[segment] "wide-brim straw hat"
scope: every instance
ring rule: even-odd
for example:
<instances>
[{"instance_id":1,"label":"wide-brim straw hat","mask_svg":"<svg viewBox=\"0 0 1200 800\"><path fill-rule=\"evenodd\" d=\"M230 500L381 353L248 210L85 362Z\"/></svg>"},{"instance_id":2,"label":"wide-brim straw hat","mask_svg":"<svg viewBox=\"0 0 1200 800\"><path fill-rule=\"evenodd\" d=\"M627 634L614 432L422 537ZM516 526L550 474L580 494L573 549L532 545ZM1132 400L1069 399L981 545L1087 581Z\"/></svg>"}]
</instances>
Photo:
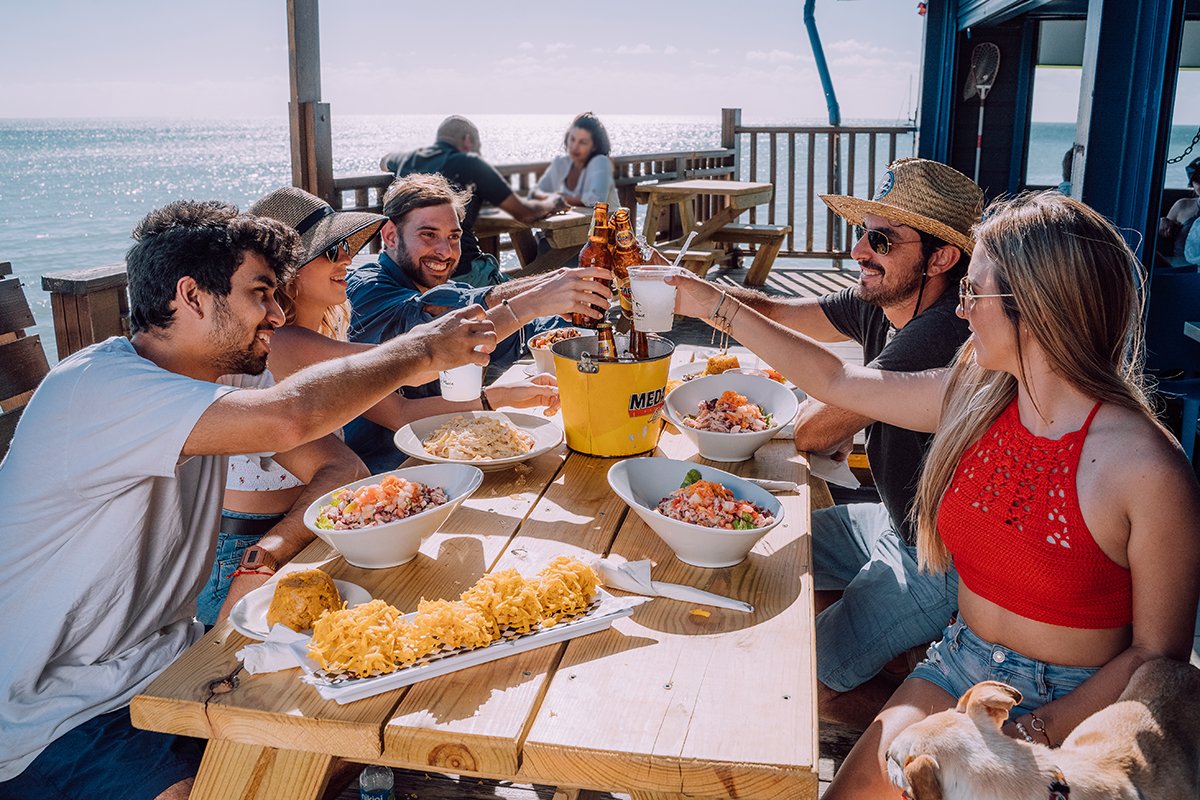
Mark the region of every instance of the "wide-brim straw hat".
<instances>
[{"instance_id":1,"label":"wide-brim straw hat","mask_svg":"<svg viewBox=\"0 0 1200 800\"><path fill-rule=\"evenodd\" d=\"M854 225L862 225L866 215L876 215L933 235L971 254L974 244L972 229L980 220L983 204L983 193L976 183L960 172L942 163L918 158L898 159L889 165L871 200L844 195L822 195L821 199L838 215Z\"/></svg>"},{"instance_id":2,"label":"wide-brim straw hat","mask_svg":"<svg viewBox=\"0 0 1200 800\"><path fill-rule=\"evenodd\" d=\"M249 209L250 214L274 219L296 230L301 236L304 252L301 267L319 257L328 249L343 240L347 241L351 257L357 254L378 231L387 220L385 216L375 213L352 211L335 211L329 203L301 189L294 187L285 187L272 192L254 203Z\"/></svg>"}]
</instances>

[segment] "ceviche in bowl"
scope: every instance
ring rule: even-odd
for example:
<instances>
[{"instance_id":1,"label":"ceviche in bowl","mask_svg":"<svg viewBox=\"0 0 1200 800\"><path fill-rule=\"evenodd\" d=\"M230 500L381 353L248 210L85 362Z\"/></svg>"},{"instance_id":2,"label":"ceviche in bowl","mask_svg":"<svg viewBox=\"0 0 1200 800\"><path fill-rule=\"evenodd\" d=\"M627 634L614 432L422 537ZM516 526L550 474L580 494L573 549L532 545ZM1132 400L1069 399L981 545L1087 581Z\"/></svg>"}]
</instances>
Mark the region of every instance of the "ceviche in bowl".
<instances>
[{"instance_id":1,"label":"ceviche in bowl","mask_svg":"<svg viewBox=\"0 0 1200 800\"><path fill-rule=\"evenodd\" d=\"M794 419L799 405L796 395L782 384L765 376L728 372L697 378L682 384L668 394L665 401L666 415L670 421L695 443L701 456L714 461L736 462L750 459L757 450Z\"/></svg>"},{"instance_id":2,"label":"ceviche in bowl","mask_svg":"<svg viewBox=\"0 0 1200 800\"><path fill-rule=\"evenodd\" d=\"M620 461L609 470L608 479L611 488L672 550L685 563L707 568L729 567L741 562L761 539L784 520L784 508L778 499L765 490L737 476L714 467L664 458L636 458Z\"/></svg>"},{"instance_id":3,"label":"ceviche in bowl","mask_svg":"<svg viewBox=\"0 0 1200 800\"><path fill-rule=\"evenodd\" d=\"M405 468L369 477L330 492L311 504L304 516L305 525L355 567L374 568L398 566L414 558L424 538L438 529L454 509L478 489L483 479L483 472L474 466L455 464L439 464Z\"/></svg>"}]
</instances>

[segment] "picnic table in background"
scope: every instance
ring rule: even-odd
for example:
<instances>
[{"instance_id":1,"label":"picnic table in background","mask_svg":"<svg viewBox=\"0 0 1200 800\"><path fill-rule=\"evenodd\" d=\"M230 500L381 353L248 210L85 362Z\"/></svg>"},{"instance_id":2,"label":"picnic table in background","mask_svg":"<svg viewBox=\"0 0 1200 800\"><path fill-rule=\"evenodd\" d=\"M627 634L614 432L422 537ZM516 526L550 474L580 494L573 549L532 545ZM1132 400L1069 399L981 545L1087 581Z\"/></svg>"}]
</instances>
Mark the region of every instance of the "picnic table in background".
<instances>
[{"instance_id":1,"label":"picnic table in background","mask_svg":"<svg viewBox=\"0 0 1200 800\"><path fill-rule=\"evenodd\" d=\"M643 232L649 244L655 245L660 214L667 207L676 205L684 236L661 244L660 250L669 258L673 258L688 233L695 229L697 235L684 259L687 265L702 276L712 264L724 255L723 243L745 242L759 246L746 278L747 285L760 285L764 283L785 238L791 229L789 225L757 225L736 223L737 218L753 207L770 202L773 195L773 184L765 182L701 179L689 179L636 187L636 192L646 198L647 206ZM719 201L708 219L698 225L697 204L702 197L713 197Z\"/></svg>"},{"instance_id":2,"label":"picnic table in background","mask_svg":"<svg viewBox=\"0 0 1200 800\"><path fill-rule=\"evenodd\" d=\"M483 251L499 256L499 235L508 233L521 267L513 276L531 275L559 268L578 252L586 242L591 218L591 209L578 210L574 209L547 217L531 224L521 222L502 209L490 207L483 210L476 219L474 230ZM534 230L541 230L550 246L550 251L539 255Z\"/></svg>"},{"instance_id":3,"label":"picnic table in background","mask_svg":"<svg viewBox=\"0 0 1200 800\"><path fill-rule=\"evenodd\" d=\"M736 474L797 481L799 492L780 495L787 517L756 546L746 561L729 569L703 569L684 564L610 489L605 478L615 459L596 458L559 448L526 462L526 468L485 473L484 485L423 543L417 559L396 569L367 570L350 566L319 540L302 552L288 569L319 567L407 611L422 598L454 598L486 572L515 566L528 576L557 555L615 554L630 560L651 559L655 579L686 584L748 601L756 608L751 615L656 597L608 630L483 664L345 705L323 700L291 670L257 675L240 674L235 689L220 682L238 668L234 653L249 642L224 621L189 650L132 701L133 722L140 727L209 739L192 798L315 798L326 785L334 757L455 774L630 793L634 798L816 798L817 720L807 464L787 439L771 441L748 462L716 465ZM689 440L668 425L655 454L703 463ZM696 348L679 347L675 358L690 362Z\"/></svg>"}]
</instances>

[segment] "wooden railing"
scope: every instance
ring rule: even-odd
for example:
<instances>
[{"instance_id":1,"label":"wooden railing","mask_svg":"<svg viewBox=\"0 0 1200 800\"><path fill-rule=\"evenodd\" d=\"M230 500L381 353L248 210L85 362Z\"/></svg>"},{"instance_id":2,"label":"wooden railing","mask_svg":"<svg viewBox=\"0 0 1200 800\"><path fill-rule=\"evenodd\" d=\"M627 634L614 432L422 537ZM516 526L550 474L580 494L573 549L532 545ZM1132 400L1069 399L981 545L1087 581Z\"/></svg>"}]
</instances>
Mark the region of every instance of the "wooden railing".
<instances>
[{"instance_id":1,"label":"wooden railing","mask_svg":"<svg viewBox=\"0 0 1200 800\"><path fill-rule=\"evenodd\" d=\"M851 127L771 126L741 125L740 109L723 109L722 129L732 131L737 180L770 181L775 187L774 201L765 210L751 209L748 221L775 224L785 221L792 229L779 256L837 259L848 258L851 241L847 223L836 217L819 199L820 194L847 194L870 198L886 166L899 157L915 155L915 126L855 126Z\"/></svg>"},{"instance_id":2,"label":"wooden railing","mask_svg":"<svg viewBox=\"0 0 1200 800\"><path fill-rule=\"evenodd\" d=\"M742 126L740 109L723 109L719 149L615 156L616 183L621 202L637 216L638 208L634 191L638 184L698 177L769 181L776 187L772 204L750 211L750 221L785 222L793 227L781 256L827 258L836 261L848 257L846 226L817 201L817 194L840 193L869 197L885 165L898 156L912 154L915 129L911 127ZM51 294L59 358L113 334L128 334L128 305L123 264L45 275L42 287ZM335 208L381 212L383 195L393 176L383 173L334 178L331 202ZM533 162L497 166L516 192L527 195L549 162ZM672 238L681 234L673 208L658 221L659 232ZM710 218L712 198L696 214L698 222Z\"/></svg>"}]
</instances>

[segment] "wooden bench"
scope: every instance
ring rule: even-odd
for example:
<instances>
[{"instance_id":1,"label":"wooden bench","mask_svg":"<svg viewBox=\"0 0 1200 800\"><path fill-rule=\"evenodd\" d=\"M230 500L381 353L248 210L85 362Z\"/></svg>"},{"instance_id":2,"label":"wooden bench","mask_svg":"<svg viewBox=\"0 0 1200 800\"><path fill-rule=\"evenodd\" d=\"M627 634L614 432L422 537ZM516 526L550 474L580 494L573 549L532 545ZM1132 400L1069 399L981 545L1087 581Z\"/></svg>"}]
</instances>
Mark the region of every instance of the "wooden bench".
<instances>
[{"instance_id":1,"label":"wooden bench","mask_svg":"<svg viewBox=\"0 0 1200 800\"><path fill-rule=\"evenodd\" d=\"M18 421L34 390L50 369L39 335L27 335L24 329L33 326L35 322L19 279L12 276L11 262L0 262L0 459L7 451Z\"/></svg>"},{"instance_id":2,"label":"wooden bench","mask_svg":"<svg viewBox=\"0 0 1200 800\"><path fill-rule=\"evenodd\" d=\"M785 239L792 229L790 225L779 225L740 223L735 222L726 225L712 235L712 241L723 243L744 243L756 246L756 252L745 281L746 285L761 285L765 283L772 265L782 246Z\"/></svg>"},{"instance_id":3,"label":"wooden bench","mask_svg":"<svg viewBox=\"0 0 1200 800\"><path fill-rule=\"evenodd\" d=\"M719 249L689 248L681 261L681 265L703 278L711 266L725 257L724 251ZM680 252L680 247L667 247L660 250L661 254L669 260L673 262Z\"/></svg>"}]
</instances>

